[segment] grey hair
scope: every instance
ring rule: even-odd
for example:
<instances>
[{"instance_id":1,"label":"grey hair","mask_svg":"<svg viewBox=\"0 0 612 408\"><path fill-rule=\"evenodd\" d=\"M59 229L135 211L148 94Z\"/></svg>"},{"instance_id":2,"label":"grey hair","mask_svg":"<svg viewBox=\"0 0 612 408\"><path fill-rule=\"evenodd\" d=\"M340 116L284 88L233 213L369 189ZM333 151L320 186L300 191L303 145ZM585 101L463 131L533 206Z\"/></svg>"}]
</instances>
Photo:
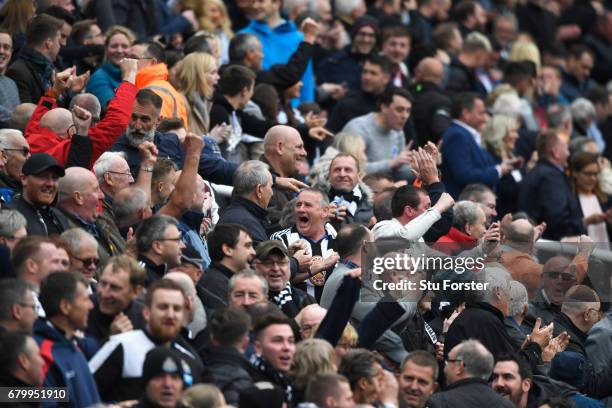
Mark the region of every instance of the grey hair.
<instances>
[{"instance_id":1,"label":"grey hair","mask_svg":"<svg viewBox=\"0 0 612 408\"><path fill-rule=\"evenodd\" d=\"M521 314L524 310L524 306L528 304L528 295L526 287L522 283L518 281L512 280L510 287L511 298L509 304L509 316L513 317Z\"/></svg>"},{"instance_id":2,"label":"grey hair","mask_svg":"<svg viewBox=\"0 0 612 408\"><path fill-rule=\"evenodd\" d=\"M233 178L233 183L234 187L233 191L233 195L239 197L243 197L247 196L255 190L258 185L266 185L269 179L270 173L266 164L258 160L249 160L242 163L235 172Z\"/></svg>"},{"instance_id":3,"label":"grey hair","mask_svg":"<svg viewBox=\"0 0 612 408\"><path fill-rule=\"evenodd\" d=\"M124 159L125 161L126 156L125 152L104 152L96 161L93 166L93 170L100 183L102 183L104 179L104 174L112 170L114 164L117 163L117 159Z\"/></svg>"},{"instance_id":4,"label":"grey hair","mask_svg":"<svg viewBox=\"0 0 612 408\"><path fill-rule=\"evenodd\" d=\"M82 93L74 96L71 101L69 107L70 111L76 105L90 112L92 116L92 121L99 121L101 113L101 106L99 101L97 97L90 93Z\"/></svg>"},{"instance_id":5,"label":"grey hair","mask_svg":"<svg viewBox=\"0 0 612 408\"><path fill-rule=\"evenodd\" d=\"M506 269L500 263L488 263L480 273L485 284L486 291L481 292L483 297L482 301L489 303L496 297L496 289L500 289L506 291L510 290L512 278Z\"/></svg>"},{"instance_id":6,"label":"grey hair","mask_svg":"<svg viewBox=\"0 0 612 408\"><path fill-rule=\"evenodd\" d=\"M518 95L514 92L507 92L498 96L495 101L492 108L494 115L501 115L508 116L517 120L521 116L522 110L522 104L521 100Z\"/></svg>"},{"instance_id":7,"label":"grey hair","mask_svg":"<svg viewBox=\"0 0 612 408\"><path fill-rule=\"evenodd\" d=\"M238 62L243 60L248 52L257 48L260 43L258 38L254 35L249 33L240 33L233 37L230 43L229 53L230 61Z\"/></svg>"},{"instance_id":8,"label":"grey hair","mask_svg":"<svg viewBox=\"0 0 612 408\"><path fill-rule=\"evenodd\" d=\"M88 242L98 248L98 243L94 236L84 230L80 228L72 228L63 232L60 237L65 240L68 246L71 255L78 253L81 247Z\"/></svg>"},{"instance_id":9,"label":"grey hair","mask_svg":"<svg viewBox=\"0 0 612 408\"><path fill-rule=\"evenodd\" d=\"M455 204L453 211L453 226L458 229L464 231L466 224L472 225L478 220L479 210L482 211L480 204L470 201L460 201Z\"/></svg>"},{"instance_id":10,"label":"grey hair","mask_svg":"<svg viewBox=\"0 0 612 408\"><path fill-rule=\"evenodd\" d=\"M491 44L488 38L482 34L475 31L466 36L463 45L463 51L468 52L482 51L491 52L492 48Z\"/></svg>"},{"instance_id":11,"label":"grey hair","mask_svg":"<svg viewBox=\"0 0 612 408\"><path fill-rule=\"evenodd\" d=\"M348 16L352 13L354 9L358 8L362 4L363 0L335 0L334 5L335 15L339 17L344 16Z\"/></svg>"},{"instance_id":12,"label":"grey hair","mask_svg":"<svg viewBox=\"0 0 612 408\"><path fill-rule=\"evenodd\" d=\"M0 129L0 149L12 148L14 145L14 141L15 137L19 137L24 138L23 134L20 130L16 129Z\"/></svg>"},{"instance_id":13,"label":"grey hair","mask_svg":"<svg viewBox=\"0 0 612 408\"><path fill-rule=\"evenodd\" d=\"M253 278L257 278L261 285L262 290L265 298L267 299L269 290L269 286L267 281L260 275L252 269L244 269L239 272L234 274L230 279L228 285L228 297L233 290L236 284L238 279L242 279L244 278L248 279Z\"/></svg>"},{"instance_id":14,"label":"grey hair","mask_svg":"<svg viewBox=\"0 0 612 408\"><path fill-rule=\"evenodd\" d=\"M139 253L144 253L150 250L154 242L157 241L163 240L165 232L168 226L173 225L178 227L178 223L176 219L170 216L158 214L142 221L135 234L137 249Z\"/></svg>"},{"instance_id":15,"label":"grey hair","mask_svg":"<svg viewBox=\"0 0 612 408\"><path fill-rule=\"evenodd\" d=\"M322 190L317 188L311 187L300 190L300 194L303 192L312 192L320 195L321 199L319 203L321 208L324 208L328 206L330 202L329 203L329 198L327 194ZM295 204L297 203L297 200L293 202L293 208L295 208Z\"/></svg>"},{"instance_id":16,"label":"grey hair","mask_svg":"<svg viewBox=\"0 0 612 408\"><path fill-rule=\"evenodd\" d=\"M472 378L477 378L485 380L488 380L492 373L494 365L494 358L490 351L479 341L474 339L469 339L460 343L457 350L456 359L461 360L464 364L466 373Z\"/></svg>"},{"instance_id":17,"label":"grey hair","mask_svg":"<svg viewBox=\"0 0 612 408\"><path fill-rule=\"evenodd\" d=\"M282 0L282 11L288 16L292 15L291 14L294 7L304 4L305 8L304 12L305 11L316 11L316 5L314 0Z\"/></svg>"},{"instance_id":18,"label":"grey hair","mask_svg":"<svg viewBox=\"0 0 612 408\"><path fill-rule=\"evenodd\" d=\"M8 209L0 210L0 236L7 238L12 238L18 229L27 226L27 220L19 211L15 210Z\"/></svg>"},{"instance_id":19,"label":"grey hair","mask_svg":"<svg viewBox=\"0 0 612 408\"><path fill-rule=\"evenodd\" d=\"M570 106L570 111L573 119L577 122L583 124L587 124L591 120L595 118L596 113L595 108L592 102L585 98L578 98L574 100Z\"/></svg>"},{"instance_id":20,"label":"grey hair","mask_svg":"<svg viewBox=\"0 0 612 408\"><path fill-rule=\"evenodd\" d=\"M508 20L512 23L513 27L513 30L516 32L518 29L518 21L516 16L513 12L508 10L504 10L498 14L493 23L495 27L496 26L498 21L501 20Z\"/></svg>"},{"instance_id":21,"label":"grey hair","mask_svg":"<svg viewBox=\"0 0 612 408\"><path fill-rule=\"evenodd\" d=\"M498 158L502 158L502 154L505 148L504 143L504 139L509 133L512 128L516 126L516 119L511 116L499 114L496 113L486 124L485 128L483 131L482 135L485 146L489 151L495 154ZM502 97L506 95L512 95L510 94L503 94L497 99L496 103ZM512 154L512 152L507 152L508 154Z\"/></svg>"},{"instance_id":22,"label":"grey hair","mask_svg":"<svg viewBox=\"0 0 612 408\"><path fill-rule=\"evenodd\" d=\"M550 129L561 129L567 121L571 121L572 117L572 114L569 107L561 104L553 104L548 107L546 114L546 118Z\"/></svg>"},{"instance_id":23,"label":"grey hair","mask_svg":"<svg viewBox=\"0 0 612 408\"><path fill-rule=\"evenodd\" d=\"M140 210L147 208L148 204L148 199L146 193L141 189L137 187L128 187L130 195L122 190L122 194L113 199L113 212L115 216L115 221L118 226L122 226L124 222L130 219Z\"/></svg>"}]
</instances>

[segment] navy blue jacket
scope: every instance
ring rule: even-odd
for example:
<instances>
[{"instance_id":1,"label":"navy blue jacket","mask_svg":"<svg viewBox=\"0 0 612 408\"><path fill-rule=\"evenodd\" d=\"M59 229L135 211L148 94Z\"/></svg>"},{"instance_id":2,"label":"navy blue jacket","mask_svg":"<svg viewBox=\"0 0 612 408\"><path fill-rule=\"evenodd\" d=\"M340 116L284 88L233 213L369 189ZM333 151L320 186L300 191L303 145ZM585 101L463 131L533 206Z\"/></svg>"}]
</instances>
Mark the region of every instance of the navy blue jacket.
<instances>
[{"instance_id":1,"label":"navy blue jacket","mask_svg":"<svg viewBox=\"0 0 612 408\"><path fill-rule=\"evenodd\" d=\"M202 153L200 159L199 168L198 173L206 180L218 184L232 185L233 175L238 166L217 156L204 153ZM167 157L175 161L178 167L182 169L184 157L183 149L177 136L172 133L166 133L164 134L156 132L153 140L159 152L159 157ZM137 148L130 145L125 135L122 135L109 150L125 152L127 161L134 178L136 178L139 170L140 160L139 152Z\"/></svg>"},{"instance_id":2,"label":"navy blue jacket","mask_svg":"<svg viewBox=\"0 0 612 408\"><path fill-rule=\"evenodd\" d=\"M524 211L537 223L546 222L547 226L543 238L557 241L566 236L585 234L586 230L582 222L581 210L577 197L573 194L568 181L561 169L545 159L541 159L537 164L526 176L523 180L519 196L519 210Z\"/></svg>"},{"instance_id":3,"label":"navy blue jacket","mask_svg":"<svg viewBox=\"0 0 612 408\"><path fill-rule=\"evenodd\" d=\"M230 205L221 213L218 224L231 223L240 224L248 230L253 242L255 248L260 242L268 240L268 235L266 229L268 228L269 222L267 214L267 210L260 207L255 203L247 199L240 197L234 197Z\"/></svg>"},{"instance_id":4,"label":"navy blue jacket","mask_svg":"<svg viewBox=\"0 0 612 408\"><path fill-rule=\"evenodd\" d=\"M34 336L40 348L40 353L44 361L43 374L45 387L68 387L68 402L52 404L44 406L84 407L99 403L100 399L95 381L89 369L86 356L82 350L87 350L88 342L79 340L73 341L68 340L59 330L46 320L38 319L34 326Z\"/></svg>"},{"instance_id":5,"label":"navy blue jacket","mask_svg":"<svg viewBox=\"0 0 612 408\"><path fill-rule=\"evenodd\" d=\"M499 174L496 168L495 160L490 153L478 145L469 131L456 123L453 123L443 135L441 151L443 159L441 168L442 170L442 180L448 192L456 199L463 188L467 185L473 183L481 183L486 185L493 189L499 180Z\"/></svg>"},{"instance_id":6,"label":"navy blue jacket","mask_svg":"<svg viewBox=\"0 0 612 408\"><path fill-rule=\"evenodd\" d=\"M361 78L362 64L367 55L351 52L351 45L348 45L342 50L324 59L316 68L316 78L318 84L327 83L333 83L337 84L346 83L350 91L357 91L361 89Z\"/></svg>"}]
</instances>

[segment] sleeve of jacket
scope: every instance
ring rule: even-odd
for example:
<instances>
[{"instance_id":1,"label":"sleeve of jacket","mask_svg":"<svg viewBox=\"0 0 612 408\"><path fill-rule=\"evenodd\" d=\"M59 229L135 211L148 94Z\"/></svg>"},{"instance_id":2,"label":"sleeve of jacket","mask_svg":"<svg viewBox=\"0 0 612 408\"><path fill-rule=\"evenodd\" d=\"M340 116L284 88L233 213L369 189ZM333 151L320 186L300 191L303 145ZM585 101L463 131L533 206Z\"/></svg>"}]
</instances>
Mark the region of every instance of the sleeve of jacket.
<instances>
[{"instance_id":1,"label":"sleeve of jacket","mask_svg":"<svg viewBox=\"0 0 612 408\"><path fill-rule=\"evenodd\" d=\"M448 233L452 225L453 214L453 210L449 209L441 214L441 218L431 226L429 230L422 236L426 242L435 242L442 236ZM425 187L430 198L432 204L436 203L445 191L444 184L441 182L437 182Z\"/></svg>"},{"instance_id":2,"label":"sleeve of jacket","mask_svg":"<svg viewBox=\"0 0 612 408\"><path fill-rule=\"evenodd\" d=\"M282 88L286 88L298 82L304 73L314 50L314 46L306 42L302 41L295 52L291 56L289 60L286 64L276 64L272 66L267 70L261 71L257 76L257 83L266 83L276 85Z\"/></svg>"},{"instance_id":3,"label":"sleeve of jacket","mask_svg":"<svg viewBox=\"0 0 612 408\"><path fill-rule=\"evenodd\" d=\"M15 83L17 87L19 93L20 101L23 103L36 103L32 94L31 95L32 78L27 76L25 70L25 66L21 64L14 64L9 67L6 73L6 76L12 79Z\"/></svg>"},{"instance_id":4,"label":"sleeve of jacket","mask_svg":"<svg viewBox=\"0 0 612 408\"><path fill-rule=\"evenodd\" d=\"M215 126L220 124L225 123L229 124L229 113L224 107L219 104L213 103L210 112L210 120L209 127L211 130Z\"/></svg>"},{"instance_id":5,"label":"sleeve of jacket","mask_svg":"<svg viewBox=\"0 0 612 408\"><path fill-rule=\"evenodd\" d=\"M110 147L125 130L130 120L135 97L137 89L131 82L123 81L117 90L115 97L110 102L105 117L97 124L89 130L89 135L92 145L92 152L91 165L104 152Z\"/></svg>"},{"instance_id":6,"label":"sleeve of jacket","mask_svg":"<svg viewBox=\"0 0 612 408\"><path fill-rule=\"evenodd\" d=\"M92 162L92 146L91 139L87 136L74 135L71 140L71 141L67 157L64 167L66 168L73 167L81 167L88 168Z\"/></svg>"},{"instance_id":7,"label":"sleeve of jacket","mask_svg":"<svg viewBox=\"0 0 612 408\"><path fill-rule=\"evenodd\" d=\"M324 318L320 324L315 337L327 340L332 346L336 346L350 318L353 308L359 297L359 293L361 286L361 280L357 278L353 278L348 276L344 276L343 280Z\"/></svg>"},{"instance_id":8,"label":"sleeve of jacket","mask_svg":"<svg viewBox=\"0 0 612 408\"><path fill-rule=\"evenodd\" d=\"M341 131L348 121L346 111L346 103L344 100L340 100L332 111L329 119L325 127L333 133L337 133Z\"/></svg>"},{"instance_id":9,"label":"sleeve of jacket","mask_svg":"<svg viewBox=\"0 0 612 408\"><path fill-rule=\"evenodd\" d=\"M228 185L233 185L233 177L238 165L217 156L202 153L201 155L198 172L204 180L217 184Z\"/></svg>"},{"instance_id":10,"label":"sleeve of jacket","mask_svg":"<svg viewBox=\"0 0 612 408\"><path fill-rule=\"evenodd\" d=\"M471 159L473 150L479 148L474 141L469 141L469 135L458 132L449 135L449 137L445 137L442 146L442 151L443 157L447 164L449 170L457 181L462 185L466 185L472 183L482 183L488 185L494 185L499 179L499 175L494 165L488 166L484 168L480 166L476 166Z\"/></svg>"},{"instance_id":11,"label":"sleeve of jacket","mask_svg":"<svg viewBox=\"0 0 612 408\"><path fill-rule=\"evenodd\" d=\"M258 137L263 138L268 130L272 127L276 125L276 123L260 119L250 114L239 111L241 119L241 125L244 133L254 136Z\"/></svg>"},{"instance_id":12,"label":"sleeve of jacket","mask_svg":"<svg viewBox=\"0 0 612 408\"><path fill-rule=\"evenodd\" d=\"M582 392L595 399L601 399L612 396L612 361L607 361L607 367L602 371L595 372L591 364L587 364L586 371L586 384L579 390Z\"/></svg>"},{"instance_id":13,"label":"sleeve of jacket","mask_svg":"<svg viewBox=\"0 0 612 408\"><path fill-rule=\"evenodd\" d=\"M406 312L393 298L383 298L364 318L360 323L358 329L358 347L369 349L373 347L376 342L390 326Z\"/></svg>"}]
</instances>

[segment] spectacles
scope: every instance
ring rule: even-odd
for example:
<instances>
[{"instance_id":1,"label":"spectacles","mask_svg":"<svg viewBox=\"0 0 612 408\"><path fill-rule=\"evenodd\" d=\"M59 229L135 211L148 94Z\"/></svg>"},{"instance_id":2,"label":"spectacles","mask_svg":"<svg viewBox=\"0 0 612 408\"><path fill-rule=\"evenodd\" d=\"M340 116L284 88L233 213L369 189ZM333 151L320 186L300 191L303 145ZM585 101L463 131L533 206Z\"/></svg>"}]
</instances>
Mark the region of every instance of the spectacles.
<instances>
[{"instance_id":1,"label":"spectacles","mask_svg":"<svg viewBox=\"0 0 612 408\"><path fill-rule=\"evenodd\" d=\"M134 55L129 56L127 57L131 59L142 60L151 60L155 58L151 57L141 57Z\"/></svg>"},{"instance_id":2,"label":"spectacles","mask_svg":"<svg viewBox=\"0 0 612 408\"><path fill-rule=\"evenodd\" d=\"M122 172L112 171L107 171L107 173L117 174L124 175L129 177L133 177L132 173L130 171L124 172L126 173Z\"/></svg>"},{"instance_id":3,"label":"spectacles","mask_svg":"<svg viewBox=\"0 0 612 408\"><path fill-rule=\"evenodd\" d=\"M279 261L258 261L257 263L266 267L272 267L276 265L276 266L283 267L287 265L288 265L289 261L287 260L283 260Z\"/></svg>"},{"instance_id":4,"label":"spectacles","mask_svg":"<svg viewBox=\"0 0 612 408\"><path fill-rule=\"evenodd\" d=\"M566 282L570 282L575 280L575 276L571 274L567 273L560 272L554 271L545 272L545 274L551 279L559 279L559 278Z\"/></svg>"},{"instance_id":5,"label":"spectacles","mask_svg":"<svg viewBox=\"0 0 612 408\"><path fill-rule=\"evenodd\" d=\"M25 147L17 148L5 148L2 150L7 151L15 151L20 152L26 157L30 154L30 150L29 148L24 146Z\"/></svg>"},{"instance_id":6,"label":"spectacles","mask_svg":"<svg viewBox=\"0 0 612 408\"><path fill-rule=\"evenodd\" d=\"M178 242L182 240L182 235L178 236L180 237L174 238L166 238L158 239L158 241L173 241Z\"/></svg>"},{"instance_id":7,"label":"spectacles","mask_svg":"<svg viewBox=\"0 0 612 408\"><path fill-rule=\"evenodd\" d=\"M89 258L81 259L73 256L73 258L81 262L86 266L92 265L92 264L96 266L99 264L100 260L99 258Z\"/></svg>"}]
</instances>

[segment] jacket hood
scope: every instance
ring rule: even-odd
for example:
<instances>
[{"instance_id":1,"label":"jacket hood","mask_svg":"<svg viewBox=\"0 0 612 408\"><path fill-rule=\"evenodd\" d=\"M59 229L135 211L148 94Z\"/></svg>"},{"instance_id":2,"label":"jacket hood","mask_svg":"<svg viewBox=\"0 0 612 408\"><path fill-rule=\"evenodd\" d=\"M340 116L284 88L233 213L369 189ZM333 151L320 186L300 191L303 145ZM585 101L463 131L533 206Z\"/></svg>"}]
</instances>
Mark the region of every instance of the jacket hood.
<instances>
[{"instance_id":1,"label":"jacket hood","mask_svg":"<svg viewBox=\"0 0 612 408\"><path fill-rule=\"evenodd\" d=\"M296 32L297 28L293 22L287 20L276 27L272 28L264 21L257 21L253 20L250 24L248 28L249 28L264 35L279 34L291 32Z\"/></svg>"},{"instance_id":2,"label":"jacket hood","mask_svg":"<svg viewBox=\"0 0 612 408\"><path fill-rule=\"evenodd\" d=\"M168 69L165 63L160 63L139 70L136 77L136 87L140 89L146 86L152 82L156 80L168 81Z\"/></svg>"},{"instance_id":3,"label":"jacket hood","mask_svg":"<svg viewBox=\"0 0 612 408\"><path fill-rule=\"evenodd\" d=\"M66 342L67 340L49 321L45 319L39 318L34 325L34 335L57 342Z\"/></svg>"}]
</instances>

